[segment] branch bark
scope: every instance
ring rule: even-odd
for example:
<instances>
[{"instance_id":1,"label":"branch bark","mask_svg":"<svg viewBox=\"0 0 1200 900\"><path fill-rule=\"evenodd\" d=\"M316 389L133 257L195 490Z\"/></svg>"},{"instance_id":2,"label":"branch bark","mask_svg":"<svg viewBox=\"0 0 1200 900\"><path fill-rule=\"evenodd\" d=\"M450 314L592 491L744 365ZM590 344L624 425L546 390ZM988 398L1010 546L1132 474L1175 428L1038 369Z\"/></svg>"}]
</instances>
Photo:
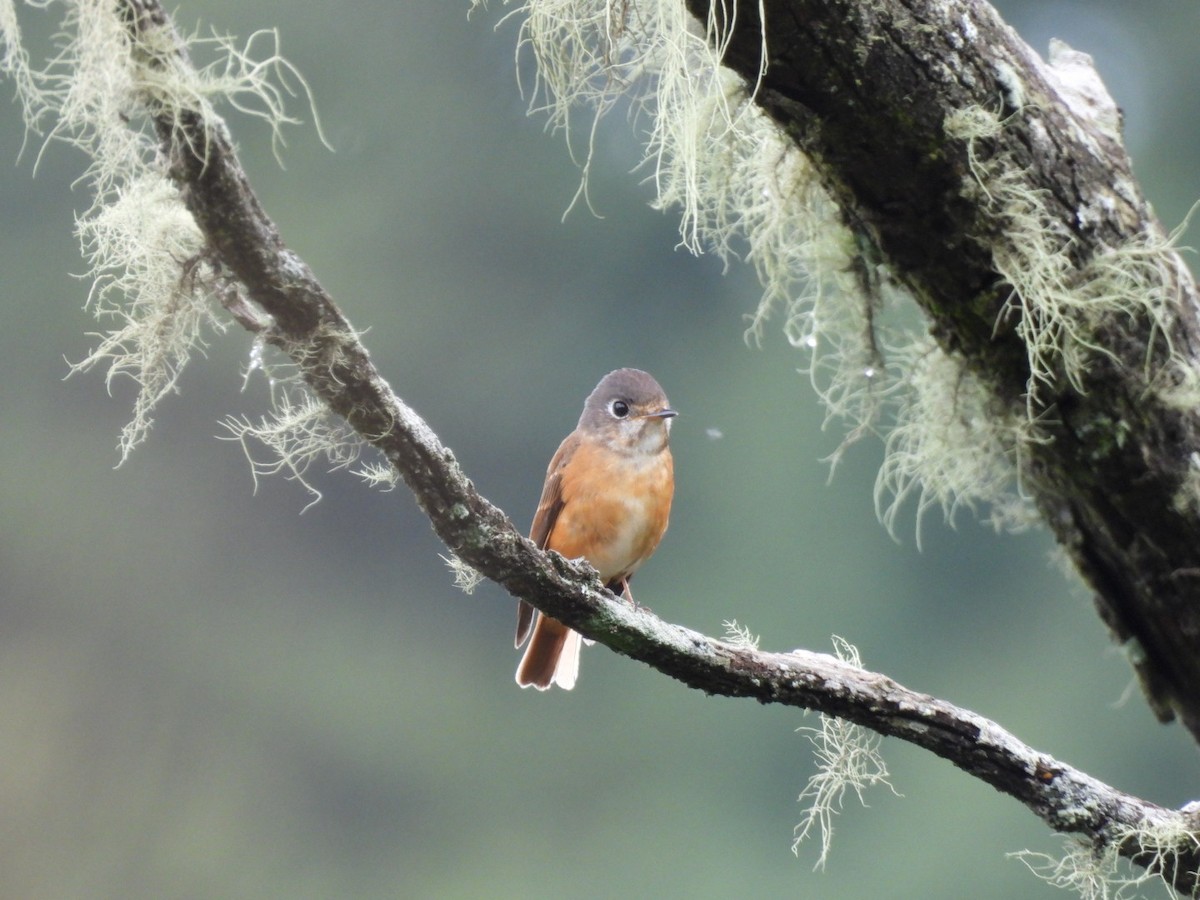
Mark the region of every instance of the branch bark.
<instances>
[{"instance_id":1,"label":"branch bark","mask_svg":"<svg viewBox=\"0 0 1200 900\"><path fill-rule=\"evenodd\" d=\"M1033 494L1044 519L1093 590L1099 613L1134 664L1150 704L1162 722L1177 716L1198 741L1200 732L1200 507L1184 498L1194 482L1200 439L1200 411L1169 396L1181 376L1154 369L1174 352L1196 370L1197 288L1183 262L1170 252L1157 274L1161 293L1172 305L1167 328L1149 314L1105 315L1089 326L1079 343L1101 348L1075 378L1059 363L1032 398L1030 354L1014 324L1019 315L1034 315L997 269L996 254L1006 226L976 187L972 152L1003 168L1002 177L1044 201L1047 231L1063 244L1078 273L1113 249L1162 240L1163 232L1136 183L1115 122L1065 97L1061 81L985 2L910 0L881 4L849 0L770 0L732 5L686 0L701 22L713 16L731 32L724 62L753 84L765 65L755 100L815 162L850 226L914 294L943 350L958 354L989 389L1000 410L1030 405L1031 433L1021 483ZM1004 128L973 146L946 128L949 115L974 108L995 111Z\"/></svg>"},{"instance_id":2,"label":"branch bark","mask_svg":"<svg viewBox=\"0 0 1200 900\"><path fill-rule=\"evenodd\" d=\"M223 123L206 109L150 108L169 173L207 240L210 253L236 290L271 318L263 322L234 302L234 316L291 357L310 389L396 467L439 536L455 554L506 589L597 642L702 691L821 711L921 746L1023 803L1054 830L1079 834L1098 848L1117 844L1122 854L1145 866L1164 867L1163 858L1133 833L1195 830L1191 812L1169 810L1123 793L1023 743L992 721L829 656L803 651L770 653L714 639L664 621L606 592L589 566L538 551L500 510L479 494L429 426L398 397L376 370L354 330L306 265L288 249L251 189ZM851 71L832 58L836 26L872 27L887 37L887 56L855 70L896 103L907 95L927 137L934 132L943 95L922 81L921 52L903 54L898 25L864 21L856 5L822 2L768 5L770 23L789 9L777 34L791 34L807 51L773 58L761 101L825 159L831 184L924 299L943 340L977 356L980 372L992 374L998 392L1021 392L1023 355L1010 334L992 335L1004 292L982 251L965 236L980 219L953 197L966 163L964 149L939 138L941 149L912 179L880 179L878 172L907 172L917 137L909 133L884 159L869 152L874 125L863 142L842 140L851 127L832 80ZM1116 568L1119 562L1157 561L1170 537L1163 522L1142 522L1120 478L1135 472L1159 500L1171 485L1156 456L1192 434L1192 419L1157 408L1137 411L1150 430L1136 432L1132 448L1095 461L1077 426L1105 398L1133 415L1130 374L1119 369L1115 385L1097 376L1094 391L1055 399L1064 408L1040 463L1046 508L1104 597L1123 611L1167 585L1175 592L1160 602L1172 614L1191 579L1169 577L1165 569ZM186 54L158 0L122 0L133 53L151 65L184 64ZM1195 696L1179 698L1199 662L1175 660L1173 643L1155 633L1144 638L1174 702L1190 718ZM1169 854L1163 875L1181 892L1196 891L1200 854L1194 841L1184 841ZM1095 230L1113 241L1151 224L1143 203L1135 196ZM975 4L963 11L997 32L997 40L1034 73L1034 61L1016 50L985 9ZM1032 174L1060 178L1062 171L1040 156L1030 160ZM912 240L902 222L927 233L934 227L941 240ZM941 179L945 187L910 209L932 179ZM730 61L754 62L744 43L734 43ZM1096 233L1079 231L1083 248L1095 248ZM1043 85L1045 100L1056 116L1066 116ZM1083 458L1091 474L1071 473ZM771 46L801 47L776 38ZM1068 136L1083 126L1066 122ZM1132 325L1122 340L1138 339ZM1102 506L1098 492L1113 491Z\"/></svg>"}]
</instances>

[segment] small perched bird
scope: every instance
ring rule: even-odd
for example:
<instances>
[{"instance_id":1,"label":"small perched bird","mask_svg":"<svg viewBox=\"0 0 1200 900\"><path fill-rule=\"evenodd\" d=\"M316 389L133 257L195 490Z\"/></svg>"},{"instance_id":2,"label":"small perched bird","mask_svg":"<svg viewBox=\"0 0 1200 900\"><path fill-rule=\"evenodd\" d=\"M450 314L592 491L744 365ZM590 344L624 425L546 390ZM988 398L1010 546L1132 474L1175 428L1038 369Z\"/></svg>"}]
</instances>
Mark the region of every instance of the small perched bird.
<instances>
[{"instance_id":1,"label":"small perched bird","mask_svg":"<svg viewBox=\"0 0 1200 900\"><path fill-rule=\"evenodd\" d=\"M539 548L555 551L568 558L584 558L594 567L609 590L620 591L632 602L628 581L635 571L653 554L667 528L674 487L673 462L668 443L671 420L676 414L656 379L639 369L621 368L607 374L588 397L576 429L564 439L551 461L529 536ZM518 648L533 632L515 675L518 685L546 690L554 683L565 689L573 689L578 675L581 635L520 601L515 643Z\"/></svg>"}]
</instances>

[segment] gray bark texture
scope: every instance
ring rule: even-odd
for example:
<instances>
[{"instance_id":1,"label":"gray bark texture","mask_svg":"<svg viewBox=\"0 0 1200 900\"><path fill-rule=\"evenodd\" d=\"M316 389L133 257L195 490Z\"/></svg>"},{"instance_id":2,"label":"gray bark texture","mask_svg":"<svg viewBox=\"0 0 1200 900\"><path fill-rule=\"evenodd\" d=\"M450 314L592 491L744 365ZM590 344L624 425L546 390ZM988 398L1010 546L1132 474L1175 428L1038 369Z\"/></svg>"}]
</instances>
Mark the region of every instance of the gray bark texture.
<instances>
[{"instance_id":1,"label":"gray bark texture","mask_svg":"<svg viewBox=\"0 0 1200 900\"><path fill-rule=\"evenodd\" d=\"M1004 240L1003 225L976 184L970 153L980 156L1039 196L1051 219L1045 226L1061 240L1080 272L1101 253L1163 234L1140 191L1114 121L1080 115L1080 103L1068 103L1052 72L987 3L970 0L764 0L762 7L746 2L710 8L710 0L686 0L701 22L713 15L733 33L724 61L758 87L756 101L815 162L851 229L917 298L942 349L958 355L989 388L999 411L1027 405L1031 372L1028 349L1013 325L1021 302L995 266L994 248ZM1021 475L1047 524L1093 590L1098 611L1133 663L1151 706L1162 722L1176 717L1200 740L1200 509L1178 500L1195 473L1200 427L1198 412L1167 400L1152 361L1167 358L1169 347L1195 365L1197 295L1190 273L1178 261L1159 267L1162 294L1172 300L1166 330L1151 315L1105 315L1088 324L1084 342L1101 348L1074 382L1061 367L1041 386L1031 405L1033 436ZM1005 123L996 135L974 142L948 135L947 117L972 107L992 111Z\"/></svg>"}]
</instances>

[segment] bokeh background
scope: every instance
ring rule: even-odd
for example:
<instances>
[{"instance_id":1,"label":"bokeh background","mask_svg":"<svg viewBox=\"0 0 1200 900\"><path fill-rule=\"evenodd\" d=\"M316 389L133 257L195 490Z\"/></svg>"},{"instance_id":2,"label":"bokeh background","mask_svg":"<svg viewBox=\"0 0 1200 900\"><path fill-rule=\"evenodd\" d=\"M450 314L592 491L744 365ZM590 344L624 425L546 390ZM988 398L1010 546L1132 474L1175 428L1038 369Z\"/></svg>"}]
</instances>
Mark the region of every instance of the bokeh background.
<instances>
[{"instance_id":1,"label":"bokeh background","mask_svg":"<svg viewBox=\"0 0 1200 900\"><path fill-rule=\"evenodd\" d=\"M815 874L816 847L789 850L812 760L798 712L703 696L600 647L587 650L577 690L539 695L514 687L513 601L489 584L469 598L453 588L436 540L407 492L377 493L343 473L317 477L321 503L281 477L254 484L238 446L215 439L221 417L265 411L265 383L241 384L252 342L237 328L215 338L162 408L150 440L122 467L114 446L130 408L130 385L64 375L95 344L72 217L87 206L77 152L51 145L33 175L36 145L25 145L16 105L0 105L0 255L5 313L0 348L0 896L17 898L148 897L1058 897L1005 853L1060 845L1027 810L934 758L891 739L883 745L900 798L880 789L841 815L828 868ZM715 635L734 617L774 649L828 649L834 633L857 644L867 665L995 719L1034 745L1130 792L1173 806L1200 795L1200 755L1181 729L1154 723L1081 587L1052 564L1045 534L997 535L964 515L955 530L929 515L918 551L911 511L894 542L875 521L871 492L881 448L871 439L854 447L830 484L824 458L839 445L776 322L757 349L742 340L759 292L751 271L677 250L676 215L652 211L632 129L618 115L601 128L591 192L600 218L580 209L561 220L580 179L563 143L526 112L513 65L517 26L499 3L469 16L466 0L352 3L180 0L179 26L241 34L278 26L284 51L310 81L334 154L305 126L290 130L281 169L261 124L230 117L264 206L361 329L381 371L453 448L482 491L527 527L549 457L600 375L621 364L652 370L682 413L672 434L679 484L670 535L638 579L638 598L666 618ZM1124 113L1128 144L1148 195L1169 227L1179 223L1200 191L1194 2L1007 2L1001 12L1039 52L1056 36L1092 54ZM25 28L46 33L44 14L26 9Z\"/></svg>"}]
</instances>

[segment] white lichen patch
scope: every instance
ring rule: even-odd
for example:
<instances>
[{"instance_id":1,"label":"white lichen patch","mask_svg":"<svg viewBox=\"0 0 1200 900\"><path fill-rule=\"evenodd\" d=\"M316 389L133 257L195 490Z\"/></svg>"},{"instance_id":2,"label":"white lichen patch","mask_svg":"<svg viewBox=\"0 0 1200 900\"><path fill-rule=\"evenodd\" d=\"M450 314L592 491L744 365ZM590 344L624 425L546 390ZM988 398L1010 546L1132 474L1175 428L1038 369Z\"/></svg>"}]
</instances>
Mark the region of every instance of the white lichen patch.
<instances>
[{"instance_id":1,"label":"white lichen patch","mask_svg":"<svg viewBox=\"0 0 1200 900\"><path fill-rule=\"evenodd\" d=\"M751 632L749 628L738 623L736 619L723 621L723 625L725 640L732 645L746 649L757 650L759 645L759 637Z\"/></svg>"},{"instance_id":2,"label":"white lichen patch","mask_svg":"<svg viewBox=\"0 0 1200 900\"><path fill-rule=\"evenodd\" d=\"M1119 900L1135 896L1141 882L1121 859L1114 849L1099 852L1088 842L1068 837L1064 842L1064 853L1058 857L1027 850L1016 852L1009 855L1023 862L1037 878L1059 889L1075 892L1083 900Z\"/></svg>"},{"instance_id":3,"label":"white lichen patch","mask_svg":"<svg viewBox=\"0 0 1200 900\"><path fill-rule=\"evenodd\" d=\"M320 500L322 495L312 482L308 472L315 463L322 462L328 470L348 469L359 461L365 445L342 418L332 413L325 404L303 388L294 384L284 383L277 386L272 411L255 421L247 417L229 416L221 423L227 433L223 439L238 441L249 461L256 491L259 478L281 474L303 486L312 498L306 509Z\"/></svg>"},{"instance_id":4,"label":"white lichen patch","mask_svg":"<svg viewBox=\"0 0 1200 900\"><path fill-rule=\"evenodd\" d=\"M1060 97L1082 121L1090 121L1115 141L1120 141L1121 113L1096 70L1093 59L1089 54L1077 51L1060 39L1050 39L1047 72Z\"/></svg>"},{"instance_id":5,"label":"white lichen patch","mask_svg":"<svg viewBox=\"0 0 1200 900\"><path fill-rule=\"evenodd\" d=\"M21 106L27 130L35 129L37 114L44 104L40 97L40 90L29 60L29 55L22 41L22 34L14 0L0 0L0 75L12 80L16 86L16 97Z\"/></svg>"},{"instance_id":6,"label":"white lichen patch","mask_svg":"<svg viewBox=\"0 0 1200 900\"><path fill-rule=\"evenodd\" d=\"M385 492L393 490L399 484L399 473L395 468L381 461L370 461L361 463L358 467L350 471L369 486Z\"/></svg>"},{"instance_id":7,"label":"white lichen patch","mask_svg":"<svg viewBox=\"0 0 1200 900\"><path fill-rule=\"evenodd\" d=\"M1044 406L1042 392L1066 378L1077 391L1086 391L1084 381L1089 368L1100 355L1116 359L1116 350L1097 341L1104 325L1133 320L1146 322L1164 345L1159 357L1142 360L1148 382L1181 364L1185 370L1194 371L1194 364L1177 356L1169 343L1179 305L1178 279L1184 274L1174 250L1175 235L1148 233L1095 255L1081 267L1073 256L1073 238L1047 206L1045 198L1027 187L1020 172L1000 156L981 162L975 148L976 141L998 134L1005 124L989 111L976 108L957 112L945 120L949 136L968 142L968 158L980 192L998 227L985 239L997 271L1012 288L997 327L1014 326L1026 346L1031 376L1027 387L1028 415L1033 421ZM1097 197L1075 216L1081 222L1097 218L1107 198Z\"/></svg>"},{"instance_id":8,"label":"white lichen patch","mask_svg":"<svg viewBox=\"0 0 1200 900\"><path fill-rule=\"evenodd\" d=\"M1146 896L1144 889L1156 884L1162 897L1177 896L1160 872L1173 872L1185 854L1193 854L1200 846L1200 839L1190 818L1181 813L1166 810L1158 820L1145 822L1139 826L1117 825L1103 847L1072 837L1065 838L1062 856L1025 850L1009 854L1023 863L1039 878L1052 886L1078 894L1082 900L1130 900ZM1129 843L1145 854L1144 867L1133 867L1118 851Z\"/></svg>"},{"instance_id":9,"label":"white lichen patch","mask_svg":"<svg viewBox=\"0 0 1200 900\"><path fill-rule=\"evenodd\" d=\"M1200 511L1200 453L1192 452L1188 457L1188 464L1186 473L1174 495L1174 506L1178 512L1194 515Z\"/></svg>"},{"instance_id":10,"label":"white lichen patch","mask_svg":"<svg viewBox=\"0 0 1200 900\"><path fill-rule=\"evenodd\" d=\"M851 722L821 713L819 727L803 727L796 730L806 736L813 747L817 768L797 800L806 805L803 817L795 829L792 851L798 855L800 846L816 832L820 834L821 849L814 868L823 868L831 850L834 831L833 819L844 807L847 792L853 792L862 805L866 807L865 792L870 788L881 784L896 792L889 780L889 772L880 751L882 736ZM862 668L858 649L836 634L833 638L835 652L839 660L857 668Z\"/></svg>"},{"instance_id":11,"label":"white lichen patch","mask_svg":"<svg viewBox=\"0 0 1200 900\"><path fill-rule=\"evenodd\" d=\"M207 288L213 273L202 255L203 240L193 219L180 202L176 187L160 175L148 172L112 191L111 196L76 223L93 281L87 304L99 321L119 323L98 336L99 344L71 368L74 373L105 365L109 387L124 376L138 386L131 419L121 431L120 450L122 462L145 437L153 423L153 410L164 397L176 389L178 379L194 350L203 349L206 329L223 330L224 324L216 318Z\"/></svg>"},{"instance_id":12,"label":"white lichen patch","mask_svg":"<svg viewBox=\"0 0 1200 900\"><path fill-rule=\"evenodd\" d=\"M921 519L932 508L938 508L950 522L963 507L977 513L984 506L995 528L1018 530L1035 522L1036 513L1031 502L1021 493L1017 475L1029 435L1025 418L1007 409L999 409L991 394L959 358L943 352L930 338L922 345L912 346L908 390L903 396L895 425L886 436L886 453L877 476L874 494L877 514L889 531L895 532L900 512L910 500L915 500L919 542Z\"/></svg>"},{"instance_id":13,"label":"white lichen patch","mask_svg":"<svg viewBox=\"0 0 1200 900\"><path fill-rule=\"evenodd\" d=\"M478 571L461 559L458 555L452 553L448 555L442 555L441 557L454 576L454 586L467 595L471 595L484 579Z\"/></svg>"}]
</instances>

